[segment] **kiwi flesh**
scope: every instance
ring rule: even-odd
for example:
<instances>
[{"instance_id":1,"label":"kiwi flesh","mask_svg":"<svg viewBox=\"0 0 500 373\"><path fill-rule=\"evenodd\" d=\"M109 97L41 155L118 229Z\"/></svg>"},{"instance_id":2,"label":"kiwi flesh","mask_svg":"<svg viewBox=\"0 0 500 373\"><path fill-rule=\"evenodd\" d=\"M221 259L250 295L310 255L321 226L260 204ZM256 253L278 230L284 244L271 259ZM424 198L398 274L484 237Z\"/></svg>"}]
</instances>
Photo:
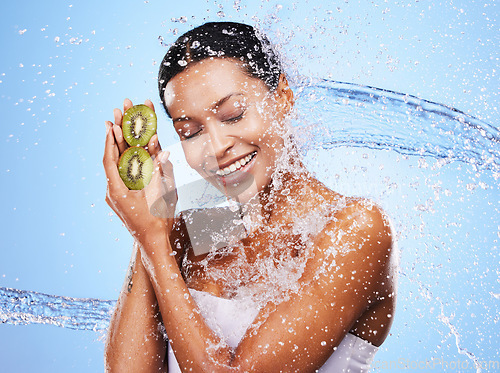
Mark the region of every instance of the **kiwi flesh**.
<instances>
[{"instance_id":1,"label":"kiwi flesh","mask_svg":"<svg viewBox=\"0 0 500 373\"><path fill-rule=\"evenodd\" d=\"M141 190L151 181L153 169L153 161L148 152L148 151L141 147L133 146L124 151L119 160L118 169L120 176L126 186L131 190Z\"/></svg>"},{"instance_id":2,"label":"kiwi flesh","mask_svg":"<svg viewBox=\"0 0 500 373\"><path fill-rule=\"evenodd\" d=\"M122 130L125 141L131 146L146 146L151 138L156 133L157 127L157 118L154 110L143 104L133 106L126 111L123 117L122 124Z\"/></svg>"}]
</instances>

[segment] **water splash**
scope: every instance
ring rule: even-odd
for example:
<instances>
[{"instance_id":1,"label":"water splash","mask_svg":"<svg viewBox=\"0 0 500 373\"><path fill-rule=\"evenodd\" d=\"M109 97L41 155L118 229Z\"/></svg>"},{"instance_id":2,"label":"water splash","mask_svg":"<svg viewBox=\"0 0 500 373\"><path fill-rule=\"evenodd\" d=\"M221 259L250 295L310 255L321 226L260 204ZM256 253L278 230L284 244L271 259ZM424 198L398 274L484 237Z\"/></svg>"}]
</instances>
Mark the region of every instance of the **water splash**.
<instances>
[{"instance_id":1,"label":"water splash","mask_svg":"<svg viewBox=\"0 0 500 373\"><path fill-rule=\"evenodd\" d=\"M459 161L492 169L497 173L500 169L500 131L489 124L451 107L404 94L377 88L323 79L302 81L296 90L299 118L299 136L301 140L301 149L305 152L318 144L327 149L343 146L390 150L407 155L428 156L440 159L445 163Z\"/></svg>"},{"instance_id":2,"label":"water splash","mask_svg":"<svg viewBox=\"0 0 500 373\"><path fill-rule=\"evenodd\" d=\"M116 301L102 300L90 298L73 298L61 296L44 294L32 291L26 291L1 287L0 290L0 322L17 325L38 324L47 324L77 330L90 330L97 331L106 330L109 323L111 314L114 308Z\"/></svg>"},{"instance_id":3,"label":"water splash","mask_svg":"<svg viewBox=\"0 0 500 373\"><path fill-rule=\"evenodd\" d=\"M445 306L443 300L433 294L429 287L424 284L419 280L411 277L404 271L400 271L399 275L406 278L412 283L416 283L419 289L420 294L428 301L434 300L438 302L440 309L440 313L438 316L438 320L446 326L450 330L450 334L455 338L455 344L457 348L458 353L465 356L472 361L476 369L476 373L482 372L480 360L475 356L475 354L462 345L461 341L461 337L459 332L456 327L451 320L453 318L445 313Z\"/></svg>"}]
</instances>

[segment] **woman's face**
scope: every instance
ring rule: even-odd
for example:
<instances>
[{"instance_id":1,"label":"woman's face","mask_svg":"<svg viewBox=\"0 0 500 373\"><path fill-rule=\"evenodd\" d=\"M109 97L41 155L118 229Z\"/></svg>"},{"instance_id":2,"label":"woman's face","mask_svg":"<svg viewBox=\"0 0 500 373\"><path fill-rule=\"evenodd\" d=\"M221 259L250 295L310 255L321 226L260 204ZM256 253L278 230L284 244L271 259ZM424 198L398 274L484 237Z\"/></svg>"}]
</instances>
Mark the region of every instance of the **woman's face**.
<instances>
[{"instance_id":1,"label":"woman's face","mask_svg":"<svg viewBox=\"0 0 500 373\"><path fill-rule=\"evenodd\" d=\"M271 93L263 81L245 74L236 60L214 58L197 62L181 73L177 75L169 82L165 91L165 102L173 120L173 124L180 138L189 165L224 193L244 203L269 184L278 159L283 149L283 120L288 106L283 105L283 98L280 94L283 90L277 89L275 93Z\"/></svg>"}]
</instances>

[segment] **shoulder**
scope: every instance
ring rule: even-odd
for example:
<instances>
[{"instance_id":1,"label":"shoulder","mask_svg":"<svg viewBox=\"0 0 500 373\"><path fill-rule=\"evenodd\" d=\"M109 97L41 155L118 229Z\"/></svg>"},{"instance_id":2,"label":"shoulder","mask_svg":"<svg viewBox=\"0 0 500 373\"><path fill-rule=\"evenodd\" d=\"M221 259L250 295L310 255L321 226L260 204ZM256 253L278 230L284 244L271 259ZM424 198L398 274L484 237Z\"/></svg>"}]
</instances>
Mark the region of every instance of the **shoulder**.
<instances>
[{"instance_id":1,"label":"shoulder","mask_svg":"<svg viewBox=\"0 0 500 373\"><path fill-rule=\"evenodd\" d=\"M389 253L393 245L393 232L389 218L382 208L369 199L346 197L336 195L334 200L328 212L327 221L324 228L317 238L324 243L331 243L343 248L347 251L356 251L362 253L367 250L371 252Z\"/></svg>"},{"instance_id":2,"label":"shoulder","mask_svg":"<svg viewBox=\"0 0 500 373\"><path fill-rule=\"evenodd\" d=\"M308 275L304 280L312 278L319 284L318 296L327 299L331 296L338 300L338 289L343 289L344 296L349 294L357 300L350 298L350 302L359 303L362 310L369 305L382 299L394 290L396 275L397 258L394 247L392 230L388 217L380 207L368 200L357 198L346 198L343 204L332 207L328 220L321 231L317 234L313 241L311 260Z\"/></svg>"},{"instance_id":3,"label":"shoulder","mask_svg":"<svg viewBox=\"0 0 500 373\"><path fill-rule=\"evenodd\" d=\"M388 216L383 209L370 199L358 197L350 197L342 195L333 191L317 180L313 179L311 186L313 198L310 204L317 205L321 204L325 206L326 211L323 211L327 217L327 227L331 229L344 230L344 233L355 232L369 236L373 239L382 240L381 244L388 244L392 239L392 230L390 220Z\"/></svg>"},{"instance_id":4,"label":"shoulder","mask_svg":"<svg viewBox=\"0 0 500 373\"><path fill-rule=\"evenodd\" d=\"M392 249L393 241L393 229L389 218L382 208L370 199L355 197L347 197L333 191L317 180L312 177L305 188L307 197L301 201L299 209L299 216L306 217L310 215L320 218L322 228L315 237L315 241L321 241L323 246L328 245L329 241L334 241L329 244L338 244L342 242L345 247L348 240L351 247L357 244L359 251L369 245L371 250L375 249L388 252Z\"/></svg>"},{"instance_id":5,"label":"shoulder","mask_svg":"<svg viewBox=\"0 0 500 373\"><path fill-rule=\"evenodd\" d=\"M369 199L354 197L345 197L324 187L318 191L328 211L324 211L326 218L323 228L314 238L315 257L318 263L327 263L336 264L330 267L336 271L341 267L345 270L363 272L371 279L376 288L380 289L375 283L383 284L388 277L393 277L396 263L394 237L392 226L389 218L382 208Z\"/></svg>"},{"instance_id":6,"label":"shoulder","mask_svg":"<svg viewBox=\"0 0 500 373\"><path fill-rule=\"evenodd\" d=\"M363 235L367 239L376 240L380 241L380 245L387 244L392 240L392 230L389 218L382 208L369 199L357 198L344 198L344 202L340 202L341 208L335 209L330 220L331 225L340 229L344 229L346 233L353 232Z\"/></svg>"}]
</instances>

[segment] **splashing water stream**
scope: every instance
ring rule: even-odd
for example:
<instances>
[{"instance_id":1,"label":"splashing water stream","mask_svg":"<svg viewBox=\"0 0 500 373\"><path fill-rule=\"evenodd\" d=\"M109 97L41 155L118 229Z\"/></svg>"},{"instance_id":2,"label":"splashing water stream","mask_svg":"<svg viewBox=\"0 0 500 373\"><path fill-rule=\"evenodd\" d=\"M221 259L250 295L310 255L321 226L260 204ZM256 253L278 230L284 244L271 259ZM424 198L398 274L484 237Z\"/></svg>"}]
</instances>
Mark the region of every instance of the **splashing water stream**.
<instances>
[{"instance_id":1,"label":"splashing water stream","mask_svg":"<svg viewBox=\"0 0 500 373\"><path fill-rule=\"evenodd\" d=\"M5 288L0 288L0 319L1 323L7 323L16 325L35 324L48 324L71 329L100 331L106 329L108 325L110 316L116 302L104 300L86 298L80 299L20 290Z\"/></svg>"},{"instance_id":2,"label":"splashing water stream","mask_svg":"<svg viewBox=\"0 0 500 373\"><path fill-rule=\"evenodd\" d=\"M392 150L402 154L418 156L429 156L440 159L446 163L459 161L482 167L489 167L498 174L500 166L500 133L498 129L453 108L400 93L374 88L326 80L320 80L309 84L303 84L297 91L301 116L299 122L305 125L308 133L300 138L304 140L303 148L307 149L319 145L326 148L345 146ZM307 126L313 117L315 121L312 126Z\"/></svg>"}]
</instances>

